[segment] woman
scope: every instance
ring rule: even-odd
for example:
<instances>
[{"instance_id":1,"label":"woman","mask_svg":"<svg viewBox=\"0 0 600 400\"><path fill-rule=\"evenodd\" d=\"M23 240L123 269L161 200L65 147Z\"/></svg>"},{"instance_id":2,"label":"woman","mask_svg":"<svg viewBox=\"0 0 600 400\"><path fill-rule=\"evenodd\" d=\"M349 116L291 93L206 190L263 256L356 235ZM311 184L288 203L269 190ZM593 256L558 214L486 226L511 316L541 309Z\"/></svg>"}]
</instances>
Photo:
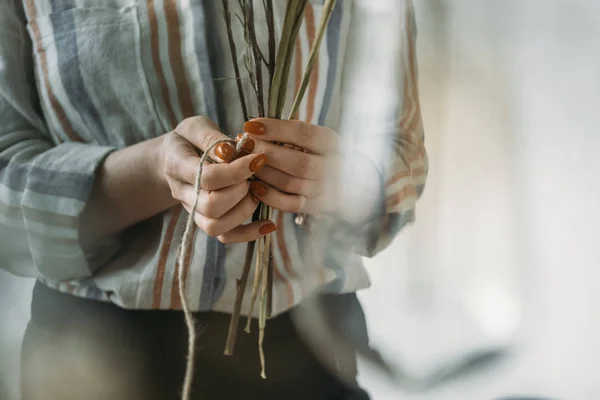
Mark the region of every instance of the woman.
<instances>
[{"instance_id":1,"label":"woman","mask_svg":"<svg viewBox=\"0 0 600 400\"><path fill-rule=\"evenodd\" d=\"M176 253L186 217L195 199L193 184L200 154L215 141L239 132L243 118L235 85L234 76L220 2L162 0L10 0L0 3L0 267L19 275L37 278L32 301L32 315L23 346L23 399L170 399L179 397L184 370L186 339L176 276ZM209 155L219 163L205 166L195 220L197 227L191 255L184 267L185 292L200 327L194 398L328 399L367 398L357 385L344 384L318 362L291 323L290 310L315 288L324 292L320 299L333 324L350 320L366 343L365 321L354 292L369 285L358 253L372 254L386 245L412 213L423 186L427 168L417 96L413 13L408 1L403 9L404 18L393 21L402 38L398 61L399 125L384 135L387 154L368 132L336 133L352 108L341 100L350 86L364 61L349 28L361 22L352 2L338 1L300 119L307 122L252 119L243 126L251 138L238 158L230 144L221 144ZM260 379L255 334L239 334L234 357L223 356L225 337L247 243L270 233L276 238L272 313L265 341L268 380ZM305 233L293 223L294 213L329 214L356 228L356 253L334 268L306 265L299 249ZM346 174L335 169L345 135L355 139L352 168L356 168L355 186L344 208L330 199ZM323 5L310 1L296 49L296 64L303 65ZM260 200L278 210L272 221L249 221ZM299 275L309 267L319 270L311 288L300 285ZM259 41L266 50L267 35L262 12L256 12ZM274 1L277 26L281 24L286 3ZM277 146L274 141L296 145L306 151ZM235 27L236 40L241 44L242 32ZM256 1L255 10L262 10L262 1Z\"/></svg>"}]
</instances>

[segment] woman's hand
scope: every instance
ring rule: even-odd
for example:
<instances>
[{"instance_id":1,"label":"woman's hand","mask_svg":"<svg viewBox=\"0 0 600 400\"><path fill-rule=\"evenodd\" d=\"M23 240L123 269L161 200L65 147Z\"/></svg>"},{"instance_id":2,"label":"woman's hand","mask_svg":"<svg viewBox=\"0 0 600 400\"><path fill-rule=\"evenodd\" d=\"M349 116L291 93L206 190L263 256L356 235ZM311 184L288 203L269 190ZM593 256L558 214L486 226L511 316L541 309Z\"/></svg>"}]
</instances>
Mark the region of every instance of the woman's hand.
<instances>
[{"instance_id":1,"label":"woman's hand","mask_svg":"<svg viewBox=\"0 0 600 400\"><path fill-rule=\"evenodd\" d=\"M275 230L275 225L270 221L259 221L243 225L252 215L260 202L249 190L248 178L265 166L268 157L263 154L251 154L235 159L235 147L228 143L220 143L209 155L216 163L203 166L200 195L194 219L198 227L211 236L216 236L222 243L236 243L252 241ZM203 117L193 117L185 120L172 132L165 136L161 150L161 172L165 177L171 191L172 196L180 202L188 212L191 212L196 196L194 185L200 160L199 151L205 151L213 142L229 138L221 133L213 122Z\"/></svg>"},{"instance_id":2,"label":"woman's hand","mask_svg":"<svg viewBox=\"0 0 600 400\"><path fill-rule=\"evenodd\" d=\"M358 152L342 156L342 143L337 132L325 127L318 126L295 120L255 119L244 124L244 131L250 134L250 142L245 143L247 148L253 148L253 152L268 155L267 165L255 174L260 181L251 182L250 189L263 202L277 209L288 212L301 212L309 214L318 214L333 213L353 223L361 223L373 217L382 199L382 186L380 173L372 163Z\"/></svg>"}]
</instances>

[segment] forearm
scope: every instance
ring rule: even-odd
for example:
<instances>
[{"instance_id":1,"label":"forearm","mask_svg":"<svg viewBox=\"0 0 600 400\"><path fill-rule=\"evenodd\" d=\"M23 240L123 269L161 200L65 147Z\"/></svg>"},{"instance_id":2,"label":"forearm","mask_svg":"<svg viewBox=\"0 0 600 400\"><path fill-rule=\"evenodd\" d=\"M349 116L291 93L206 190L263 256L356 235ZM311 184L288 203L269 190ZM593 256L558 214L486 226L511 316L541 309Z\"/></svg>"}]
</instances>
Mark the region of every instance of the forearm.
<instances>
[{"instance_id":1,"label":"forearm","mask_svg":"<svg viewBox=\"0 0 600 400\"><path fill-rule=\"evenodd\" d=\"M80 223L81 243L92 243L96 240L113 235L123 230L149 218L177 204L177 201L172 198L166 179L162 176L160 165L160 149L163 140L163 136L142 142L111 153L104 161L98 171L93 189L86 207L81 216Z\"/></svg>"}]
</instances>

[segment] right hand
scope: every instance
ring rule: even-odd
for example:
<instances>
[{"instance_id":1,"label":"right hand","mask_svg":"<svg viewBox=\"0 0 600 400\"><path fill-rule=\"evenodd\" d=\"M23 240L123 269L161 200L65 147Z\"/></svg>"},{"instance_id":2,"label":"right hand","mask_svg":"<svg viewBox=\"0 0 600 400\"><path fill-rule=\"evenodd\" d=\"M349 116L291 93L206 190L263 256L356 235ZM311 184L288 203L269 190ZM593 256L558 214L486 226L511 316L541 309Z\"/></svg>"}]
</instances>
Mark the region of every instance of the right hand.
<instances>
[{"instance_id":1,"label":"right hand","mask_svg":"<svg viewBox=\"0 0 600 400\"><path fill-rule=\"evenodd\" d=\"M243 225L251 217L260 202L249 189L248 179L266 164L266 155L249 154L235 159L235 147L228 143L221 143L208 154L217 163L213 164L206 163L203 167L200 193L194 219L198 227L210 236L217 237L220 242L228 244L253 241L275 230L276 226L269 220L258 221ZM175 130L165 136L161 150L161 173L165 177L174 198L180 202L187 211L191 213L196 197L194 185L200 160L199 151L204 152L216 141L228 139L213 122L204 117L192 117L181 122Z\"/></svg>"}]
</instances>

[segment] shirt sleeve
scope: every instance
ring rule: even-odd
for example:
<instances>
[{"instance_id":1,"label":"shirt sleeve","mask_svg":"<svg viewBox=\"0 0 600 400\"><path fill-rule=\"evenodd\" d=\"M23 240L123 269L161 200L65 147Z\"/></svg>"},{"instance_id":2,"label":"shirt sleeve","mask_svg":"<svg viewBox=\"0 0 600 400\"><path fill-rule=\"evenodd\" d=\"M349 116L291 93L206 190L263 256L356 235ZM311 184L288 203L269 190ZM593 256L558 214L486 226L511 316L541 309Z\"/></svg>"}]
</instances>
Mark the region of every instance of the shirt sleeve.
<instances>
[{"instance_id":1,"label":"shirt sleeve","mask_svg":"<svg viewBox=\"0 0 600 400\"><path fill-rule=\"evenodd\" d=\"M402 228L414 221L416 202L423 192L428 171L428 160L424 142L424 134L419 97L416 51L416 39L417 31L412 0L401 0L384 12L358 8L353 13L343 81L343 99L359 99L344 106L341 113L341 131L352 135L352 147L360 151L360 156L370 160L380 173L382 190L379 217L360 227L340 226L356 253L366 256L372 256L388 246Z\"/></svg>"},{"instance_id":2,"label":"shirt sleeve","mask_svg":"<svg viewBox=\"0 0 600 400\"><path fill-rule=\"evenodd\" d=\"M34 77L33 55L21 1L17 0L0 1L0 267L16 275L48 279L58 281L88 277L118 250L118 238L112 238L100 241L84 248L80 243L79 218L85 206L94 183L96 169L113 148L80 143L70 142L55 144L39 111L39 99Z\"/></svg>"}]
</instances>

